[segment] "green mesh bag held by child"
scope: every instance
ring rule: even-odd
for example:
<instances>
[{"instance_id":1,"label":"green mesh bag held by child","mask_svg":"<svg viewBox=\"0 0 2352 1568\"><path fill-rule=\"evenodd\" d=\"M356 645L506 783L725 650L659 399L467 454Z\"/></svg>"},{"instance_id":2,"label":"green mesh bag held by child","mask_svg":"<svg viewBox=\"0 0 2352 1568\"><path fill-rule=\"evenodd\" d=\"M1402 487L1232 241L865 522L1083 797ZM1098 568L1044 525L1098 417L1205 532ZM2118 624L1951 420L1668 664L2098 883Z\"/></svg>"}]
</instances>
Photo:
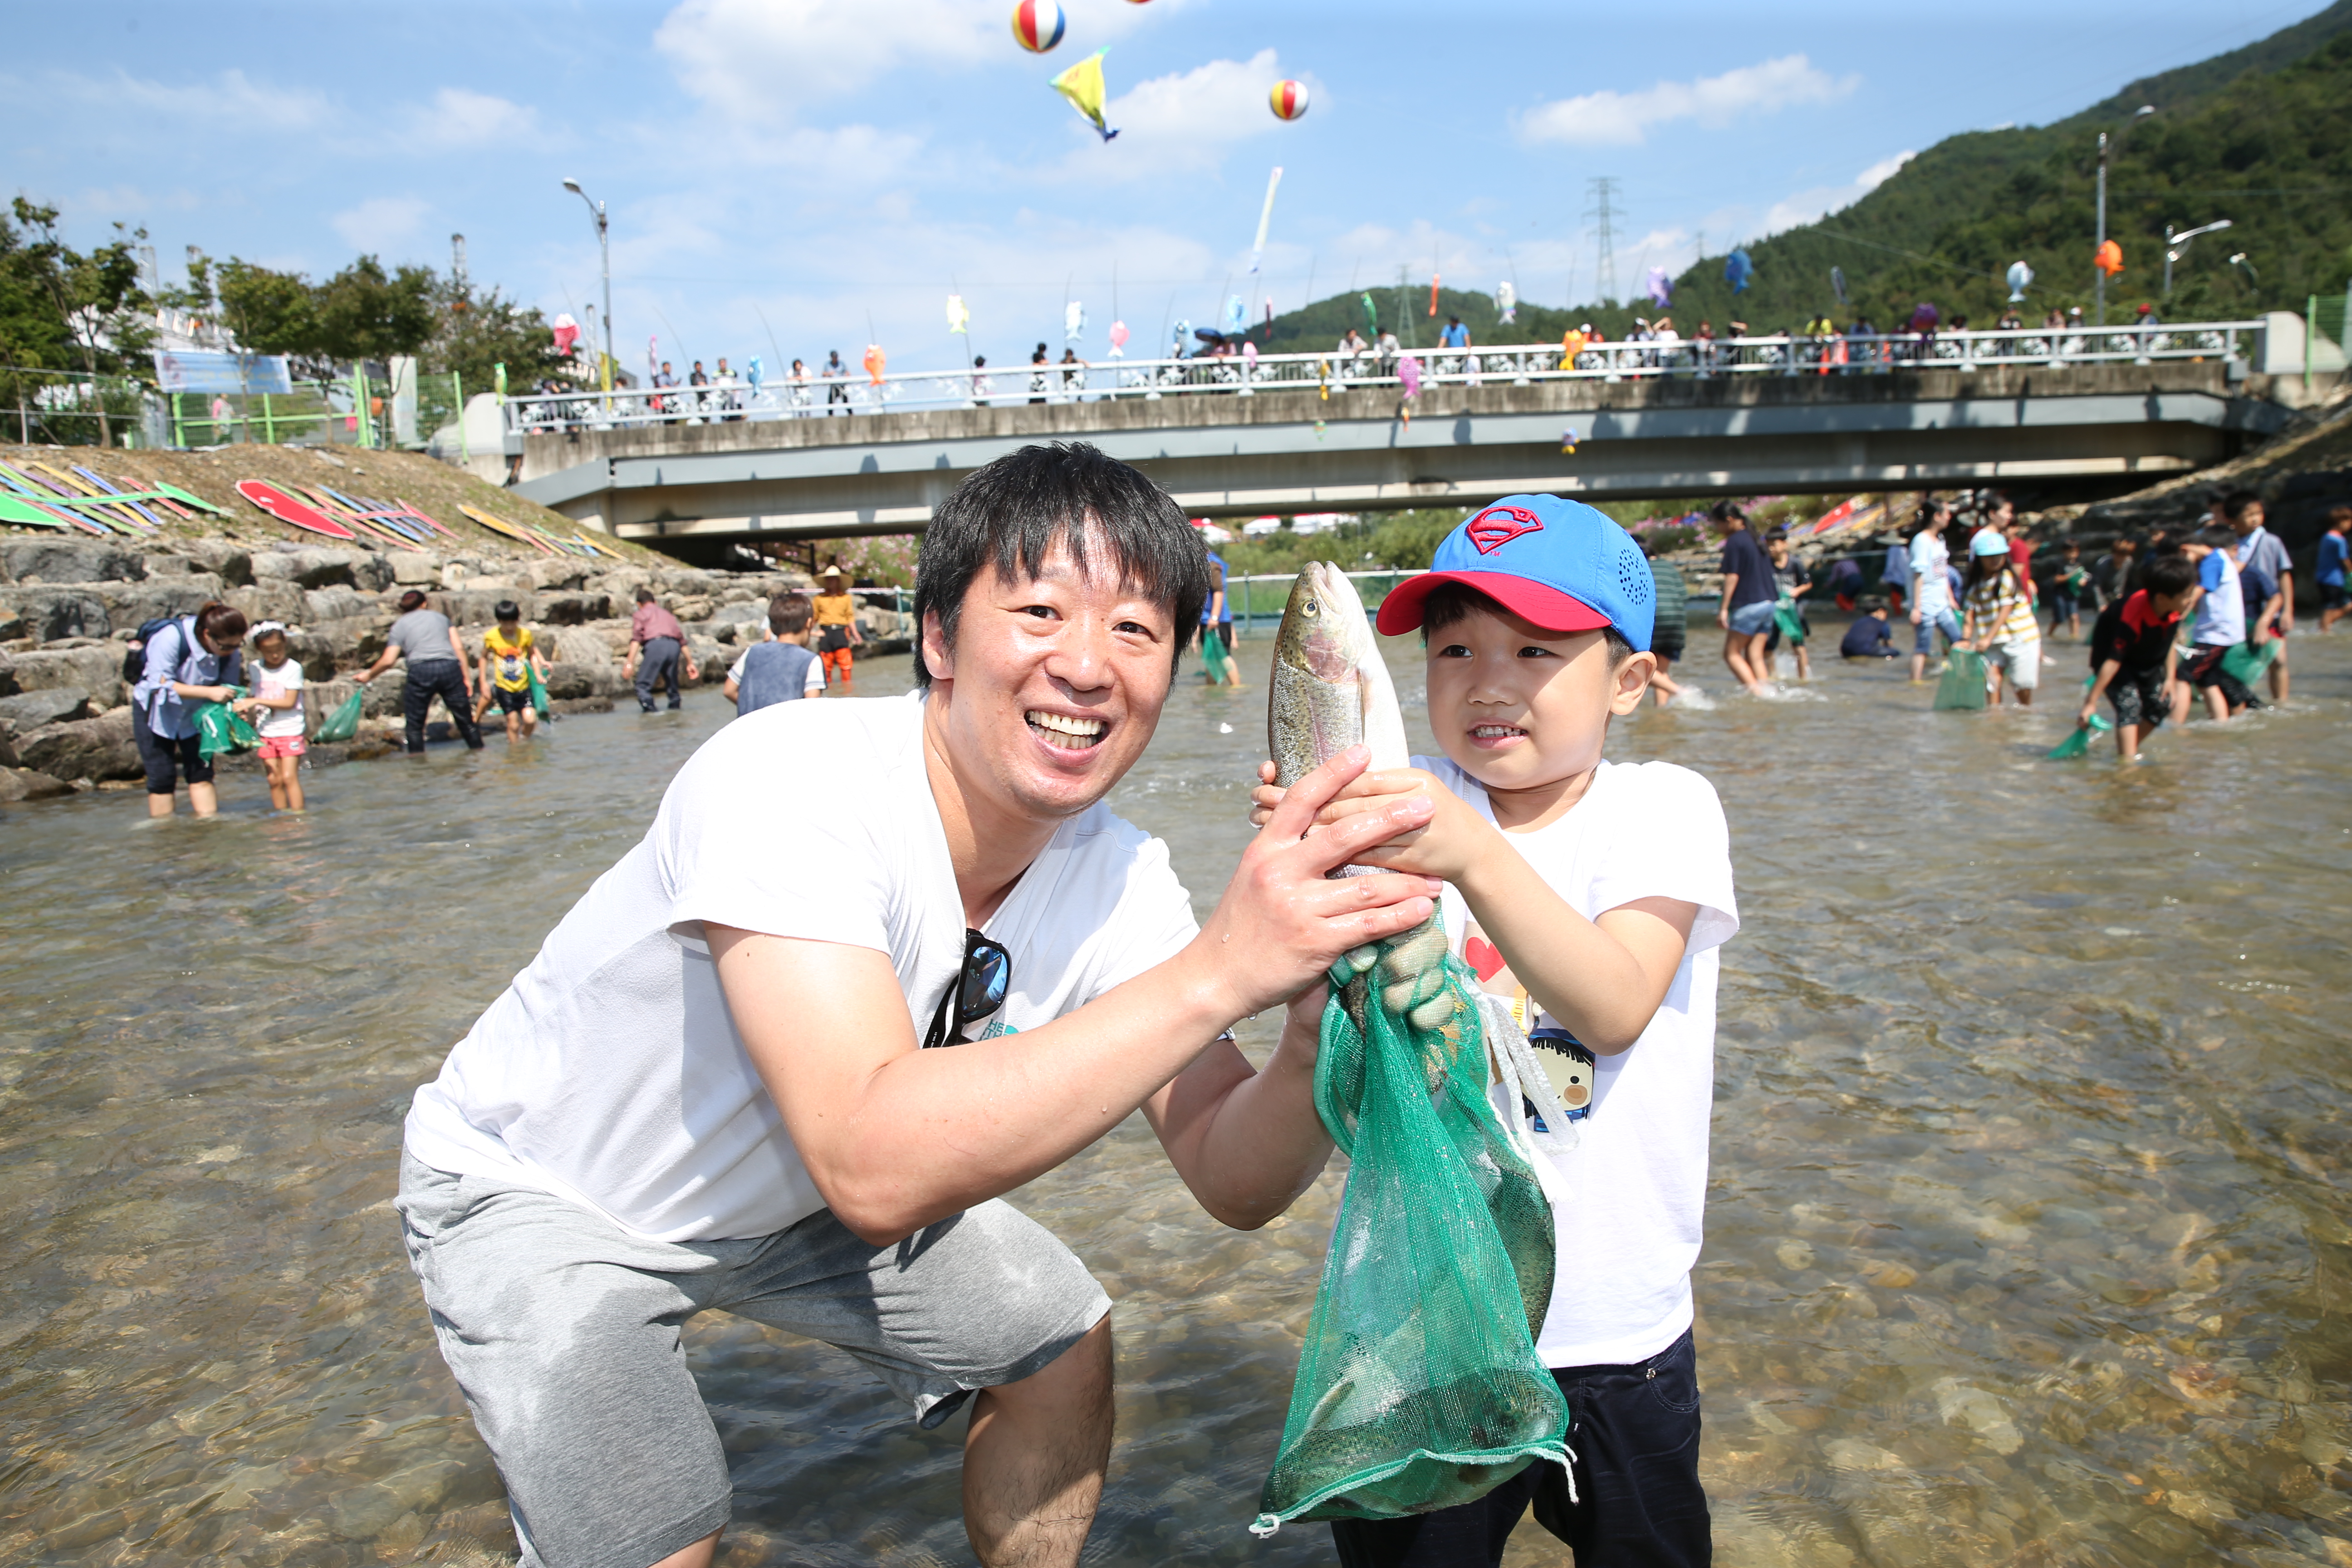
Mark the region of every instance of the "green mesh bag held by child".
<instances>
[{"instance_id":1,"label":"green mesh bag held by child","mask_svg":"<svg viewBox=\"0 0 2352 1568\"><path fill-rule=\"evenodd\" d=\"M314 738L319 742L339 742L351 741L357 736L365 689L355 690L322 721Z\"/></svg>"},{"instance_id":2,"label":"green mesh bag held by child","mask_svg":"<svg viewBox=\"0 0 2352 1568\"><path fill-rule=\"evenodd\" d=\"M1232 660L1220 635L1213 626L1203 630L1202 641L1202 659L1203 671L1212 684L1223 684L1226 681Z\"/></svg>"},{"instance_id":3,"label":"green mesh bag held by child","mask_svg":"<svg viewBox=\"0 0 2352 1568\"><path fill-rule=\"evenodd\" d=\"M227 703L205 702L195 705L194 715L199 735L200 753L207 762L219 755L253 750L259 745L259 737L254 727ZM244 688L235 688L240 699L247 694Z\"/></svg>"},{"instance_id":4,"label":"green mesh bag held by child","mask_svg":"<svg viewBox=\"0 0 2352 1568\"><path fill-rule=\"evenodd\" d=\"M1947 667L1937 686L1933 704L1935 710L1983 710L1987 705L1987 668L1981 655L1968 649L1954 647L1949 653Z\"/></svg>"},{"instance_id":5,"label":"green mesh bag held by child","mask_svg":"<svg viewBox=\"0 0 2352 1568\"><path fill-rule=\"evenodd\" d=\"M1534 1346L1551 1293L1556 1251L1541 1152L1518 1119L1496 1114L1487 1090L1497 1073L1511 1107L1527 1092L1554 1129L1571 1126L1506 1013L1486 1008L1434 918L1412 932L1347 955L1334 967L1316 1073L1317 1108L1351 1166L1281 1440L1252 1531L1265 1536L1290 1520L1399 1518L1475 1500L1538 1458L1568 1464L1566 1402ZM1368 743L1375 768L1406 765L1402 718L1359 595L1337 569L1317 563L1301 574L1277 640L1268 719L1277 783L1286 785L1349 744Z\"/></svg>"}]
</instances>

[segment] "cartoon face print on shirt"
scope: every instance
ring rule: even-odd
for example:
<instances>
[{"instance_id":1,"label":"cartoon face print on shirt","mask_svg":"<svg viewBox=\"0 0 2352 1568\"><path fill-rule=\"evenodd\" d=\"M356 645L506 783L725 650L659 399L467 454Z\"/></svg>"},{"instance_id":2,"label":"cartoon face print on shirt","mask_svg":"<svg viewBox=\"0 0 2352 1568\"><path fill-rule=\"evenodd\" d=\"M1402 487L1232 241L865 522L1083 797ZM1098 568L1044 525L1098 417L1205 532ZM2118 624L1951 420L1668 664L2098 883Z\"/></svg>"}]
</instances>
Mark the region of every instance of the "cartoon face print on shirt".
<instances>
[{"instance_id":1,"label":"cartoon face print on shirt","mask_svg":"<svg viewBox=\"0 0 2352 1568\"><path fill-rule=\"evenodd\" d=\"M1507 1000L1516 1019L1528 1030L1548 1079L1571 1121L1580 1121L1591 1114L1595 1089L1595 1068L1593 1055L1565 1028L1541 1026L1540 1009L1512 973L1505 958L1474 920L1468 923L1462 956L1475 976L1481 990Z\"/></svg>"}]
</instances>

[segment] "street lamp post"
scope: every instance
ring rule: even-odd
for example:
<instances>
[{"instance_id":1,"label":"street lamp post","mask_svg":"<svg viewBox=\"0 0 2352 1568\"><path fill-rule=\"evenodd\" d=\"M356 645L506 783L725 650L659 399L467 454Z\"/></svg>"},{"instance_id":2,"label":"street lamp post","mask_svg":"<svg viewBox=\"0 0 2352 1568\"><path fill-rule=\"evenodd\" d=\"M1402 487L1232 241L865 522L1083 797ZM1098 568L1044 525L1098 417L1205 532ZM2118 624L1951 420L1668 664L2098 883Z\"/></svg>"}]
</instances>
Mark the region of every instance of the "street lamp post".
<instances>
[{"instance_id":1,"label":"street lamp post","mask_svg":"<svg viewBox=\"0 0 2352 1568\"><path fill-rule=\"evenodd\" d=\"M2102 263L2106 237L2106 195L2108 134L2103 131L2098 137L2098 163L2096 177L2096 235L2095 242L2095 325L2105 327L2105 289L2106 272Z\"/></svg>"},{"instance_id":2,"label":"street lamp post","mask_svg":"<svg viewBox=\"0 0 2352 1568\"><path fill-rule=\"evenodd\" d=\"M2231 220L2222 219L2207 225L2176 233L2168 224L2165 232L2166 241L2163 292L2168 299L2172 291L2172 267L2192 239L2205 234L2232 227Z\"/></svg>"},{"instance_id":3,"label":"street lamp post","mask_svg":"<svg viewBox=\"0 0 2352 1568\"><path fill-rule=\"evenodd\" d=\"M567 177L562 182L562 187L580 196L590 208L599 238L603 278L604 344L604 362L600 374L602 387L608 408L613 387L614 336L611 300L607 211L604 204L589 198L577 179Z\"/></svg>"},{"instance_id":4,"label":"street lamp post","mask_svg":"<svg viewBox=\"0 0 2352 1568\"><path fill-rule=\"evenodd\" d=\"M2096 238L2095 244L2095 256L2105 247L2106 241L2106 193L2109 139L2106 132L2101 132L2098 143ZM2106 275L2105 268L2095 264L2095 325L2101 327L2105 325L2105 300ZM2143 105L2132 117L2134 123L2157 112L2152 105Z\"/></svg>"}]
</instances>

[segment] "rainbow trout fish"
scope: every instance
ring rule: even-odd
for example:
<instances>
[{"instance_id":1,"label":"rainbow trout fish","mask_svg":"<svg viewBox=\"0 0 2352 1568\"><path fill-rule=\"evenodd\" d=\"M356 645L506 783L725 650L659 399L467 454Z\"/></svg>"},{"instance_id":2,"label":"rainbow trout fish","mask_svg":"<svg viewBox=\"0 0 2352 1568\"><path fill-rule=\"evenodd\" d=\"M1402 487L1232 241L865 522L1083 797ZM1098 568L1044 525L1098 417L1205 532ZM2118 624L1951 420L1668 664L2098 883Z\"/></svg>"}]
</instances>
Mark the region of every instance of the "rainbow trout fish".
<instances>
[{"instance_id":1,"label":"rainbow trout fish","mask_svg":"<svg viewBox=\"0 0 2352 1568\"><path fill-rule=\"evenodd\" d=\"M1402 769L1411 764L1402 720L1391 679L1360 597L1337 565L1309 563L1294 584L1276 640L1268 707L1268 742L1278 785L1286 789L1340 752L1360 743L1370 748L1371 770ZM1354 975L1338 994L1360 1030L1371 985L1378 984L1383 1004L1418 1029L1440 1031L1455 1047L1462 1039L1455 991L1439 983L1448 942L1435 912L1426 922L1399 936L1357 949L1342 961ZM1334 876L1369 874L1370 868L1347 867Z\"/></svg>"}]
</instances>

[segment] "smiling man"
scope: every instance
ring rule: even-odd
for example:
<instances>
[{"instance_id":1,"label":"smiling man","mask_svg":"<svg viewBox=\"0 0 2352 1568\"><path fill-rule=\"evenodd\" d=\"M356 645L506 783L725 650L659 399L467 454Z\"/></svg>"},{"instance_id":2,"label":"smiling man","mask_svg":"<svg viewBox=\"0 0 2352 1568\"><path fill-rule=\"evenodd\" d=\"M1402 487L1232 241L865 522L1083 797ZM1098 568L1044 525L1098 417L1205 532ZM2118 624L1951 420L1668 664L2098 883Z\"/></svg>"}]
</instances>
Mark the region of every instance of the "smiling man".
<instances>
[{"instance_id":1,"label":"smiling man","mask_svg":"<svg viewBox=\"0 0 2352 1568\"><path fill-rule=\"evenodd\" d=\"M644 840L592 887L415 1099L397 1204L439 1343L502 1470L526 1563L592 1568L708 1563L730 1510L727 1459L682 1357L679 1325L713 1307L831 1343L859 1358L930 1427L969 1405L963 1496L971 1544L986 1564L1074 1564L1097 1503L1111 1436L1109 1302L1077 1258L1000 1196L1068 1159L1141 1107L1189 1189L1218 1220L1248 1229L1277 1215L1319 1173L1330 1150L1310 1105L1321 974L1341 952L1424 920L1441 884L1403 873L1328 880L1328 871L1428 817L1421 797L1306 838L1314 813L1364 767L1360 752L1307 776L1250 848L1203 929L1161 846L1100 804L1149 743L1207 588L1203 549L1178 507L1138 472L1087 446L1027 447L977 472L937 511L919 569L921 699L781 704L728 725L679 771ZM1237 1019L1291 1002L1276 1053L1255 1072L1227 1034Z\"/></svg>"}]
</instances>

